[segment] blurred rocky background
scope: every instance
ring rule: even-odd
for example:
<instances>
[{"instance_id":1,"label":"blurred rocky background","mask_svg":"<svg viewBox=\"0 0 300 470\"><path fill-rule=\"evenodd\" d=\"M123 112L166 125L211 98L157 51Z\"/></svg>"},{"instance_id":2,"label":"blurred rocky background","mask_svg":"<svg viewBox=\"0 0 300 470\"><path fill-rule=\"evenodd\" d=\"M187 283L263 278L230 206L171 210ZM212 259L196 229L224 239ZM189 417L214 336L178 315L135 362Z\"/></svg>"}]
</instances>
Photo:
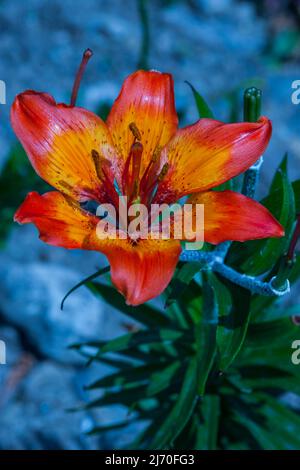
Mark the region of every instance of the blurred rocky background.
<instances>
[{"instance_id":1,"label":"blurred rocky background","mask_svg":"<svg viewBox=\"0 0 300 470\"><path fill-rule=\"evenodd\" d=\"M241 119L242 90L248 85L258 85L264 90L263 112L273 120L274 130L271 144L266 154L260 189L261 195L269 183L272 173L286 150L290 157L290 175L299 178L300 149L299 108L291 102L292 82L300 77L300 2L293 0L238 1L234 0L109 0L27 0L0 0L0 79L6 82L7 105L0 105L0 218L0 338L7 344L7 365L0 365L0 449L84 449L121 447L137 430L127 430L125 435L115 431L97 439L85 436L95 423L119 422L124 410L119 408L109 412L104 408L96 412L67 413L67 409L85 401L84 385L92 381L95 366L87 369L77 355L67 348L73 342L98 338L105 339L124 331L124 319L118 312L99 302L83 286L68 299L64 310L60 311L60 301L69 288L106 263L100 254L65 250L47 246L38 240L35 228L31 226L17 227L11 223L13 212L29 189L43 189L43 185L36 178L15 141L9 122L9 109L15 95L27 88L49 92L59 101L69 101L75 72L84 49L90 47L94 53L80 90L78 103L104 116L118 92L124 78L138 67L153 68L174 74L177 106L182 124L196 120L197 115L192 95L184 80L191 82L209 102L218 118L226 120Z\"/></svg>"}]
</instances>

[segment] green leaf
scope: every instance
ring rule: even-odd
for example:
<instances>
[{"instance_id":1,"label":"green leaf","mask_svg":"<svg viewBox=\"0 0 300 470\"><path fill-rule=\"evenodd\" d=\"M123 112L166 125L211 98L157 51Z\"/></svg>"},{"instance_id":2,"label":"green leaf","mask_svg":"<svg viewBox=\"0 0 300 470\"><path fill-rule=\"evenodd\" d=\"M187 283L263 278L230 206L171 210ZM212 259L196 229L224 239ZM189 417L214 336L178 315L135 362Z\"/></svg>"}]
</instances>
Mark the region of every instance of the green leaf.
<instances>
[{"instance_id":1,"label":"green leaf","mask_svg":"<svg viewBox=\"0 0 300 470\"><path fill-rule=\"evenodd\" d=\"M125 369L133 365L134 365L134 361L129 358L122 357L122 359L117 359L113 358L105 357L102 356L98 358L91 354L86 352L79 349L78 351L80 355L86 359L88 360L87 364L89 364L94 361L103 363L104 364L111 366L117 369Z\"/></svg>"},{"instance_id":2,"label":"green leaf","mask_svg":"<svg viewBox=\"0 0 300 470\"><path fill-rule=\"evenodd\" d=\"M300 367L292 363L291 358L293 350L291 347L292 342L283 342L284 344L280 346L269 346L270 343L266 345L263 351L259 348L253 348L245 346L238 357L235 365L241 370L249 368L251 366L256 366L259 368L260 366L275 367L279 368L300 379Z\"/></svg>"},{"instance_id":3,"label":"green leaf","mask_svg":"<svg viewBox=\"0 0 300 470\"><path fill-rule=\"evenodd\" d=\"M250 315L250 304L251 294L249 291L238 286L225 279L214 277L213 280L219 306L219 324L217 330L217 343L220 357L219 368L223 371L229 367L235 359L241 349L245 339L249 323Z\"/></svg>"},{"instance_id":4,"label":"green leaf","mask_svg":"<svg viewBox=\"0 0 300 470\"><path fill-rule=\"evenodd\" d=\"M235 420L243 425L250 431L254 438L260 445L263 450L298 450L300 445L299 431L300 427L300 417L269 395L262 393L257 393L256 398L261 401L259 407L256 407L255 420L251 419L244 414L240 413L235 413Z\"/></svg>"},{"instance_id":5,"label":"green leaf","mask_svg":"<svg viewBox=\"0 0 300 470\"><path fill-rule=\"evenodd\" d=\"M124 388L126 388L133 383L146 381L147 382L149 381L152 373L160 370L164 370L165 366L164 362L158 362L135 367L132 366L115 373L108 375L97 380L85 388L88 390L93 390L93 389L122 386Z\"/></svg>"},{"instance_id":6,"label":"green leaf","mask_svg":"<svg viewBox=\"0 0 300 470\"><path fill-rule=\"evenodd\" d=\"M294 191L287 174L287 158L285 156L277 171L272 184L272 191L267 198L261 201L264 206L268 208L285 229L285 236L280 238L272 238L261 240L250 241L242 244L235 242L232 246L227 260L231 265L235 266L241 271L256 276L268 272L276 263L282 254L286 251L294 225L295 217L295 204Z\"/></svg>"},{"instance_id":7,"label":"green leaf","mask_svg":"<svg viewBox=\"0 0 300 470\"><path fill-rule=\"evenodd\" d=\"M282 445L281 440L279 436L267 431L261 426L254 421L248 418L247 416L235 413L234 414L234 421L235 421L243 426L251 433L253 437L260 445L261 449L266 450L282 450Z\"/></svg>"},{"instance_id":8,"label":"green leaf","mask_svg":"<svg viewBox=\"0 0 300 470\"><path fill-rule=\"evenodd\" d=\"M178 267L168 288L166 303L166 307L168 307L180 297L188 287L195 275L199 272L200 268L200 264L196 262L189 263L184 263Z\"/></svg>"},{"instance_id":9,"label":"green leaf","mask_svg":"<svg viewBox=\"0 0 300 470\"><path fill-rule=\"evenodd\" d=\"M297 326L293 324L290 318L282 318L277 320L258 323L253 323L249 325L248 331L245 343L245 346L257 349L265 349L272 345L272 348L277 348L285 346L287 347L291 344L292 340L297 338L299 330Z\"/></svg>"},{"instance_id":10,"label":"green leaf","mask_svg":"<svg viewBox=\"0 0 300 470\"><path fill-rule=\"evenodd\" d=\"M103 268L102 268L91 275L84 279L78 283L73 287L69 290L62 300L61 305L61 310L63 310L64 304L66 300L69 296L72 293L80 287L86 284L96 278L99 277L104 274L109 272L110 270L110 266L108 266Z\"/></svg>"},{"instance_id":11,"label":"green leaf","mask_svg":"<svg viewBox=\"0 0 300 470\"><path fill-rule=\"evenodd\" d=\"M198 112L200 118L210 118L214 119L214 117L213 113L208 105L204 99L200 94L190 82L186 81L186 82L191 89L192 90L196 105Z\"/></svg>"},{"instance_id":12,"label":"green leaf","mask_svg":"<svg viewBox=\"0 0 300 470\"><path fill-rule=\"evenodd\" d=\"M293 375L292 369L286 370L282 368L280 363L278 366L270 365L260 365L244 366L240 371L242 378L242 383L248 388L256 390L271 389L281 389L283 394L284 391L300 394L300 390L299 373L298 376Z\"/></svg>"},{"instance_id":13,"label":"green leaf","mask_svg":"<svg viewBox=\"0 0 300 470\"><path fill-rule=\"evenodd\" d=\"M300 212L300 179L292 183L292 185L294 193L295 198L295 202L296 208L295 206L296 212L296 214L299 214Z\"/></svg>"},{"instance_id":14,"label":"green leaf","mask_svg":"<svg viewBox=\"0 0 300 470\"><path fill-rule=\"evenodd\" d=\"M285 405L272 397L271 395L265 393L261 393L257 396L264 401L260 411L267 419L267 426L270 431L276 435L281 437L282 441L282 448L288 450L299 450L300 446L300 438L299 434L300 424L300 416L294 412Z\"/></svg>"},{"instance_id":15,"label":"green leaf","mask_svg":"<svg viewBox=\"0 0 300 470\"><path fill-rule=\"evenodd\" d=\"M135 320L148 326L155 326L153 327L162 326L160 327L170 326L170 320L162 313L156 309L147 304L142 305L133 307L126 304L123 296L117 292L114 287L96 282L90 282L86 285L94 294L98 295L106 302L112 307L120 311L124 314L134 319Z\"/></svg>"},{"instance_id":16,"label":"green leaf","mask_svg":"<svg viewBox=\"0 0 300 470\"><path fill-rule=\"evenodd\" d=\"M131 423L135 421L136 420L132 420L130 421L126 420L122 422L119 422L108 425L97 426L95 427L90 431L85 434L88 436L92 436L104 433L110 431L125 428L123 427L128 427Z\"/></svg>"},{"instance_id":17,"label":"green leaf","mask_svg":"<svg viewBox=\"0 0 300 470\"><path fill-rule=\"evenodd\" d=\"M162 369L161 371L155 372L152 374L149 380L149 385L147 391L147 396L155 395L165 389L169 387L172 383L179 370L181 364L179 361L175 361Z\"/></svg>"},{"instance_id":18,"label":"green leaf","mask_svg":"<svg viewBox=\"0 0 300 470\"><path fill-rule=\"evenodd\" d=\"M256 275L268 271L285 251L288 245L295 218L295 204L293 188L288 178L287 171L287 156L285 156L275 175L271 188L272 188L271 195L262 202L275 216L283 226L286 232L285 237L268 239L264 244L262 248L251 260L251 274ZM276 192L277 190L281 191L282 198L280 206L275 206L272 196L272 192ZM250 269L250 263L246 264L242 267L248 272L247 265Z\"/></svg>"},{"instance_id":19,"label":"green leaf","mask_svg":"<svg viewBox=\"0 0 300 470\"><path fill-rule=\"evenodd\" d=\"M90 409L97 408L109 405L121 404L130 408L132 408L141 400L145 397L146 385L137 384L136 386L127 389L123 389L119 391L110 391L106 393L102 396L84 405L81 409Z\"/></svg>"},{"instance_id":20,"label":"green leaf","mask_svg":"<svg viewBox=\"0 0 300 470\"><path fill-rule=\"evenodd\" d=\"M254 323L259 323L269 321L278 320L278 319L300 315L300 304L286 306L277 303L277 304L269 306L270 307L260 311L258 315L254 319Z\"/></svg>"},{"instance_id":21,"label":"green leaf","mask_svg":"<svg viewBox=\"0 0 300 470\"><path fill-rule=\"evenodd\" d=\"M182 387L174 406L169 414L165 419L163 423L154 436L152 441L149 446L150 450L164 449L170 446L183 429L188 421L194 409L197 399L197 361L194 357L190 362L185 375Z\"/></svg>"},{"instance_id":22,"label":"green leaf","mask_svg":"<svg viewBox=\"0 0 300 470\"><path fill-rule=\"evenodd\" d=\"M219 427L220 413L220 397L216 395L205 395L201 403L197 406L198 410L198 415L200 412L200 416L197 421L196 434L196 450L217 450L217 439Z\"/></svg>"},{"instance_id":23,"label":"green leaf","mask_svg":"<svg viewBox=\"0 0 300 470\"><path fill-rule=\"evenodd\" d=\"M204 394L207 380L213 365L217 349L216 336L218 320L218 305L216 299L216 295L214 287L211 282L213 275L212 273L207 272L202 274L203 278L203 310L202 319L200 319L196 325L195 330L197 355L198 369L197 376L198 392L201 397Z\"/></svg>"},{"instance_id":24,"label":"green leaf","mask_svg":"<svg viewBox=\"0 0 300 470\"><path fill-rule=\"evenodd\" d=\"M189 332L176 330L166 329L162 329L158 329L148 330L143 330L135 332L120 336L103 344L101 343L98 351L95 357L99 357L106 353L116 352L120 352L141 345L155 343L171 343L179 339L189 342L191 337Z\"/></svg>"}]
</instances>

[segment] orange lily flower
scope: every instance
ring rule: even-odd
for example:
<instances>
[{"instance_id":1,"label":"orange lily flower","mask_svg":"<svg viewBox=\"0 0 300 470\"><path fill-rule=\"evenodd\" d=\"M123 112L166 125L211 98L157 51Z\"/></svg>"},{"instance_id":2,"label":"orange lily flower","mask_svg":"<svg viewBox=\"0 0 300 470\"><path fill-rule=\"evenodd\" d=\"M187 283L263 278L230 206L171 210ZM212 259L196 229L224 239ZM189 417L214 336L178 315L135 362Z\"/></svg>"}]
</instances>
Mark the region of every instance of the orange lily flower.
<instances>
[{"instance_id":1,"label":"orange lily flower","mask_svg":"<svg viewBox=\"0 0 300 470\"><path fill-rule=\"evenodd\" d=\"M180 240L155 240L150 238L137 240L114 238L99 239L95 230L99 219L88 207L87 201L116 203L120 192L128 197L129 202L137 199L148 206L152 203L173 203L183 196L191 195L189 202L204 204L205 218L204 237L206 242L217 244L226 240L246 241L252 239L283 236L283 229L266 208L241 194L230 191L210 191L215 187L243 172L255 162L265 150L271 135L271 122L264 116L258 122L226 124L212 119L201 119L192 125L178 130L178 120L175 107L172 75L153 71L137 71L126 79L105 123L99 117L83 108L57 103L49 94L27 91L17 96L11 110L12 126L38 175L57 190L42 195L30 192L14 216L18 223L33 223L37 226L41 239L50 244L67 248L80 248L104 253L110 262L112 282L130 305L138 305L161 294L171 280L181 252Z\"/></svg>"}]
</instances>

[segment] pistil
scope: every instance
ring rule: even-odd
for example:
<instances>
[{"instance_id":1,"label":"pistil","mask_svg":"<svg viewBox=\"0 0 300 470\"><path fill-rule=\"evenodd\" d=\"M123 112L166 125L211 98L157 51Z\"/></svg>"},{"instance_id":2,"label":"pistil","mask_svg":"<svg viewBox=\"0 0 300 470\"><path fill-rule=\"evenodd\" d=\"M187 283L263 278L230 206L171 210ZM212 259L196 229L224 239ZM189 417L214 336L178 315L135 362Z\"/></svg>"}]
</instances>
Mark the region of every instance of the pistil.
<instances>
[{"instance_id":1,"label":"pistil","mask_svg":"<svg viewBox=\"0 0 300 470\"><path fill-rule=\"evenodd\" d=\"M75 107L76 103L77 97L80 84L87 64L90 58L92 57L93 53L91 49L86 49L84 53L74 81L71 98L70 105Z\"/></svg>"}]
</instances>

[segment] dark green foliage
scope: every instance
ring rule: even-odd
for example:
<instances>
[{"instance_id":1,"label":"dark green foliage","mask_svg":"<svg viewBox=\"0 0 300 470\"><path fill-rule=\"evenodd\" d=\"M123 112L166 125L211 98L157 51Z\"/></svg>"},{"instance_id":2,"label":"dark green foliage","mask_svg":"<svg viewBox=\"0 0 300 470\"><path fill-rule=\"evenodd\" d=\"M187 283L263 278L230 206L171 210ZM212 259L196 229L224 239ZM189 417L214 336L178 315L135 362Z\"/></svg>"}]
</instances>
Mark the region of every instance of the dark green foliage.
<instances>
[{"instance_id":1,"label":"dark green foliage","mask_svg":"<svg viewBox=\"0 0 300 470\"><path fill-rule=\"evenodd\" d=\"M92 434L124 427L135 420L145 422L145 428L129 447L137 449L300 449L300 418L298 413L279 399L286 392L300 393L300 367L292 363L292 342L300 338L300 331L290 317L299 312L298 306L284 306L284 299L255 295L210 272L199 273L200 266L196 263L180 263L164 298L165 310L147 304L136 308L127 306L120 295L107 283L89 282L88 287L99 297L128 316L137 330L107 342L92 342L73 346L89 361L101 361L114 367L113 372L89 385L88 389L99 390L99 397L87 404L88 408L122 404L132 410L127 421L93 429ZM276 274L279 259L283 259L295 225L295 210L300 198L300 186L298 181L292 184L288 180L285 158L275 175L268 197L262 202L279 218L286 228L286 238L232 244L226 262L247 273L263 274L267 280L270 272ZM300 256L289 270L289 279L293 285L300 276Z\"/></svg>"}]
</instances>

